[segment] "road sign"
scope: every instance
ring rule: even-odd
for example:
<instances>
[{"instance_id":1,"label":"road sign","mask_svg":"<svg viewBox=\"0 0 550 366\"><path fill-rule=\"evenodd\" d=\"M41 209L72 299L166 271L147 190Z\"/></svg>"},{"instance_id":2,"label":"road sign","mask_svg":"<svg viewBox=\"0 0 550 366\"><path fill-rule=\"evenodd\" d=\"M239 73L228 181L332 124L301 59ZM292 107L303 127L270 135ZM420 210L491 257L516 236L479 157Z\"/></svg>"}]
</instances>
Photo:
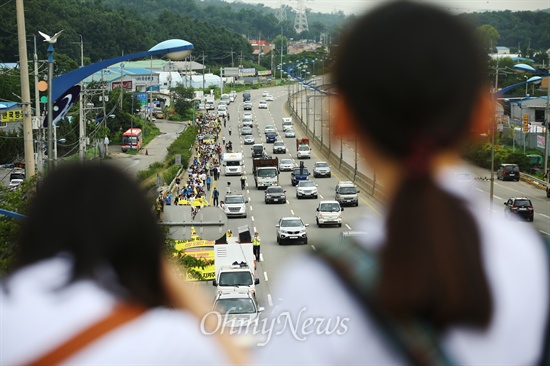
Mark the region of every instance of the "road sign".
<instances>
[{"instance_id":1,"label":"road sign","mask_svg":"<svg viewBox=\"0 0 550 366\"><path fill-rule=\"evenodd\" d=\"M529 116L528 114L524 114L523 117L523 132L525 133L529 132Z\"/></svg>"},{"instance_id":2,"label":"road sign","mask_svg":"<svg viewBox=\"0 0 550 366\"><path fill-rule=\"evenodd\" d=\"M162 217L163 221L158 223L164 226L168 226L168 237L177 240L191 240L191 227L193 227L196 233L201 239L208 240L217 240L225 234L227 226L227 217L223 211L218 207L211 206L201 208L193 219L191 206L184 205L182 206L165 205Z\"/></svg>"}]
</instances>

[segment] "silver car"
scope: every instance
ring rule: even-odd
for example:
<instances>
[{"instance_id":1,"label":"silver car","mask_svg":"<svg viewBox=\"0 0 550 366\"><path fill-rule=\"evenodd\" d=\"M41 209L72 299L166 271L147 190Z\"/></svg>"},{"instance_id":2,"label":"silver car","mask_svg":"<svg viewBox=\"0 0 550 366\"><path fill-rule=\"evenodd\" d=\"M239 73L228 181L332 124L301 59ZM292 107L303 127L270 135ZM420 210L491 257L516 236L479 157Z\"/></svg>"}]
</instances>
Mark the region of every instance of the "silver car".
<instances>
[{"instance_id":1,"label":"silver car","mask_svg":"<svg viewBox=\"0 0 550 366\"><path fill-rule=\"evenodd\" d=\"M291 242L301 242L304 244L308 244L307 231L306 227L310 224L305 224L300 217L282 217L276 226L277 230L277 242L280 245L285 244Z\"/></svg>"},{"instance_id":2,"label":"silver car","mask_svg":"<svg viewBox=\"0 0 550 366\"><path fill-rule=\"evenodd\" d=\"M279 171L292 171L292 169L296 166L295 162L291 159L280 159L279 164Z\"/></svg>"},{"instance_id":3,"label":"silver car","mask_svg":"<svg viewBox=\"0 0 550 366\"><path fill-rule=\"evenodd\" d=\"M245 199L243 195L239 194L240 195L227 195L223 203L222 207L227 217L247 217L247 209L246 204L249 201Z\"/></svg>"},{"instance_id":4,"label":"silver car","mask_svg":"<svg viewBox=\"0 0 550 366\"><path fill-rule=\"evenodd\" d=\"M320 161L315 163L313 169L313 176L316 177L331 177L331 168L328 163L324 161Z\"/></svg>"},{"instance_id":5,"label":"silver car","mask_svg":"<svg viewBox=\"0 0 550 366\"><path fill-rule=\"evenodd\" d=\"M285 138L294 138L296 137L296 133L294 129L288 129L283 133L285 134Z\"/></svg>"},{"instance_id":6,"label":"silver car","mask_svg":"<svg viewBox=\"0 0 550 366\"><path fill-rule=\"evenodd\" d=\"M286 153L286 145L281 141L276 141L273 146L273 152L274 154L281 153Z\"/></svg>"},{"instance_id":7,"label":"silver car","mask_svg":"<svg viewBox=\"0 0 550 366\"><path fill-rule=\"evenodd\" d=\"M245 127L242 127L241 131L241 135L251 135L253 132L252 128L248 126L243 126Z\"/></svg>"},{"instance_id":8,"label":"silver car","mask_svg":"<svg viewBox=\"0 0 550 366\"><path fill-rule=\"evenodd\" d=\"M245 135L243 141L244 144L246 145L250 145L255 143L255 139L253 135Z\"/></svg>"}]
</instances>

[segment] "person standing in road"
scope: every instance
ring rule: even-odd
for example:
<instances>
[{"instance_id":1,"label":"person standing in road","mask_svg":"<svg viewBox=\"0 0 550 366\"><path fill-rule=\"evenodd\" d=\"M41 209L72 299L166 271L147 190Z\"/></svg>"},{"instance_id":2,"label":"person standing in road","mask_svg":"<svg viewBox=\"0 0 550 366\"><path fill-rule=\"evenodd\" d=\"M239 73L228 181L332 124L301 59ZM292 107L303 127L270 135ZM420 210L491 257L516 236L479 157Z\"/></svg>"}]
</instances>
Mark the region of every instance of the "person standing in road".
<instances>
[{"instance_id":1,"label":"person standing in road","mask_svg":"<svg viewBox=\"0 0 550 366\"><path fill-rule=\"evenodd\" d=\"M243 175L241 175L240 181L241 185L241 189L243 190L245 189L246 181L246 177Z\"/></svg>"},{"instance_id":2,"label":"person standing in road","mask_svg":"<svg viewBox=\"0 0 550 366\"><path fill-rule=\"evenodd\" d=\"M232 132L232 130L230 126L228 129L229 136L231 136Z\"/></svg>"},{"instance_id":3,"label":"person standing in road","mask_svg":"<svg viewBox=\"0 0 550 366\"><path fill-rule=\"evenodd\" d=\"M257 262L261 261L260 260L260 250L261 240L259 236L259 233L256 231L252 240L253 246L253 252Z\"/></svg>"},{"instance_id":4,"label":"person standing in road","mask_svg":"<svg viewBox=\"0 0 550 366\"><path fill-rule=\"evenodd\" d=\"M219 192L215 186L212 192L213 204L213 206L217 206L219 204L218 199L219 201Z\"/></svg>"},{"instance_id":5,"label":"person standing in road","mask_svg":"<svg viewBox=\"0 0 550 366\"><path fill-rule=\"evenodd\" d=\"M316 252L296 257L279 269L279 282L271 290L272 297L285 299L269 323L277 325L269 331L273 336L265 346L257 348L259 358L253 364L292 365L546 365L550 343L544 334L550 325L550 265L546 248L540 235L531 225L512 225L500 215L490 213L490 203L466 190L455 172L465 171L461 155L468 140L493 124L495 110L487 69L487 54L473 26L464 18L424 1L383 1L368 13L355 19L341 39L331 75L332 89L333 133L342 140L357 139L359 151L384 189L384 214L364 216L353 229L368 232L335 245L316 243ZM282 314L296 322L318 324L297 332L289 331L287 322L276 323ZM415 88L395 105L395 88L399 84ZM376 58L372 54L384 56L383 62Z\"/></svg>"},{"instance_id":6,"label":"person standing in road","mask_svg":"<svg viewBox=\"0 0 550 366\"><path fill-rule=\"evenodd\" d=\"M226 190L226 194L231 194L231 182L227 182Z\"/></svg>"},{"instance_id":7,"label":"person standing in road","mask_svg":"<svg viewBox=\"0 0 550 366\"><path fill-rule=\"evenodd\" d=\"M211 177L209 176L207 176L206 179L207 190L210 191L211 181Z\"/></svg>"}]
</instances>

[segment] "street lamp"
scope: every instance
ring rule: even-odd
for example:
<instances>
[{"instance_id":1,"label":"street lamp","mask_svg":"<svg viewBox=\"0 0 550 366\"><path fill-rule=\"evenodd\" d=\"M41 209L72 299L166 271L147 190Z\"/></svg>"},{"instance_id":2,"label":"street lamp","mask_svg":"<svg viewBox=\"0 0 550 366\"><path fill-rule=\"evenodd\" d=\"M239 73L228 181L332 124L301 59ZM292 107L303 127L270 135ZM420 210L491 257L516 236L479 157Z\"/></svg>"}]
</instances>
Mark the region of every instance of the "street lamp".
<instances>
[{"instance_id":1,"label":"street lamp","mask_svg":"<svg viewBox=\"0 0 550 366\"><path fill-rule=\"evenodd\" d=\"M547 174L548 170L548 145L549 139L548 129L550 125L550 73L543 71L535 69L529 65L525 64L517 64L512 67L519 73L530 73L547 77L547 96L545 116L545 123L544 142L545 140L544 149L544 173Z\"/></svg>"}]
</instances>

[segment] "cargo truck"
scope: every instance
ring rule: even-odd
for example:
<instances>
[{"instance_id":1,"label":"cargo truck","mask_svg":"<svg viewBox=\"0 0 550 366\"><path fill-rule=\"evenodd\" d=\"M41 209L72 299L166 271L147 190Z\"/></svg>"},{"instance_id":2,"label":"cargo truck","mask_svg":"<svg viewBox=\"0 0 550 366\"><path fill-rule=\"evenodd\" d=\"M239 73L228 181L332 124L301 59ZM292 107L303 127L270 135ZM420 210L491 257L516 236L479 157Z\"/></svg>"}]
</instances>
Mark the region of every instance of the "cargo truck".
<instances>
[{"instance_id":1,"label":"cargo truck","mask_svg":"<svg viewBox=\"0 0 550 366\"><path fill-rule=\"evenodd\" d=\"M260 189L265 188L272 186L279 185L278 158L276 157L266 157L262 158L253 160L253 171L255 182L255 186Z\"/></svg>"}]
</instances>

